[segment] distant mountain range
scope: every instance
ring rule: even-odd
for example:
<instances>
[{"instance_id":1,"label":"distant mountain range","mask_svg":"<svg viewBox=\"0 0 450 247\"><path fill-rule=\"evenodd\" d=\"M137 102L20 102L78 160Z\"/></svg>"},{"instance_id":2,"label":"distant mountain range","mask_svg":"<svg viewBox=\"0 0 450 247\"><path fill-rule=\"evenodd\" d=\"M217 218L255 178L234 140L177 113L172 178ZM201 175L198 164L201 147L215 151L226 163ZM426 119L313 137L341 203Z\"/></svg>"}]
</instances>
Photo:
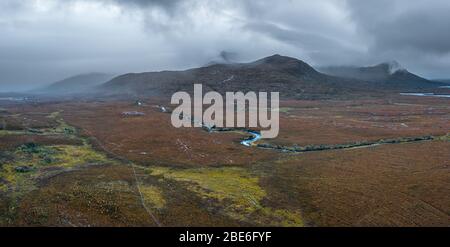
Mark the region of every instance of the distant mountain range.
<instances>
[{"instance_id":1,"label":"distant mountain range","mask_svg":"<svg viewBox=\"0 0 450 247\"><path fill-rule=\"evenodd\" d=\"M39 90L39 92L58 94L94 93L105 96L131 96L136 97L159 96L169 97L175 92L181 91L192 92L194 84L201 83L205 91L216 91L220 93L242 91L254 91L280 92L281 96L288 98L307 99L313 99L336 98L357 95L363 95L391 92L403 92L434 89L448 84L428 80L411 73L395 62L385 63L370 67L332 67L322 68L320 72L304 62L295 58L278 55L274 55L249 63L235 63L228 60L217 63L212 63L206 66L182 71L167 71L124 74L114 78L109 74L95 73L85 74L72 77L56 82L45 88Z\"/></svg>"},{"instance_id":2,"label":"distant mountain range","mask_svg":"<svg viewBox=\"0 0 450 247\"><path fill-rule=\"evenodd\" d=\"M339 67L329 67L321 68L320 71L324 73L345 78L352 78L373 83L376 88L386 90L418 90L434 88L444 85L442 83L428 80L410 72L395 61L394 62L382 63L374 66L366 67L347 67L343 66Z\"/></svg>"},{"instance_id":3,"label":"distant mountain range","mask_svg":"<svg viewBox=\"0 0 450 247\"><path fill-rule=\"evenodd\" d=\"M59 94L69 94L84 93L112 79L114 76L109 74L99 73L90 73L86 74L82 74L70 77L53 83L48 86L35 90L40 93Z\"/></svg>"},{"instance_id":4,"label":"distant mountain range","mask_svg":"<svg viewBox=\"0 0 450 247\"><path fill-rule=\"evenodd\" d=\"M434 79L433 81L446 83L449 84L450 84L450 79Z\"/></svg>"},{"instance_id":5,"label":"distant mountain range","mask_svg":"<svg viewBox=\"0 0 450 247\"><path fill-rule=\"evenodd\" d=\"M172 71L152 72L133 74L126 74L115 78L99 87L100 92L112 94L124 94L166 96L178 91L185 91L192 92L194 83L202 83L205 91L213 90L222 93L240 91L277 91L286 97L305 98L328 98L332 96L365 92L370 83L352 79L341 78L320 73L304 62L294 58L278 55L274 55L249 63L213 64L209 66L182 71Z\"/></svg>"}]
</instances>

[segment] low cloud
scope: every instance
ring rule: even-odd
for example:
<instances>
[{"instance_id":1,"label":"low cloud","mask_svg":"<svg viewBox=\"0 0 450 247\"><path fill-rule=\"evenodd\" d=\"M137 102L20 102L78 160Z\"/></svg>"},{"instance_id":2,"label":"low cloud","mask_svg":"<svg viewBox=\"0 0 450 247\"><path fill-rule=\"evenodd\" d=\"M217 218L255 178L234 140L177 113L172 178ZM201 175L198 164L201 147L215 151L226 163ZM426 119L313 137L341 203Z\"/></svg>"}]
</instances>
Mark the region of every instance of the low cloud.
<instances>
[{"instance_id":1,"label":"low cloud","mask_svg":"<svg viewBox=\"0 0 450 247\"><path fill-rule=\"evenodd\" d=\"M450 65L450 34L447 30L450 25L450 3L446 0L417 1L395 0L365 1L353 0L294 1L290 0L274 1L226 0L214 1L192 0L116 0L2 0L0 6L0 91L17 88L29 89L75 74L95 71L114 73L135 72L168 69L180 69L203 65L213 60L226 59L246 61L277 53L296 57L317 66L334 65L367 65L389 60L397 60L410 70L429 77L450 77L447 70Z\"/></svg>"}]
</instances>

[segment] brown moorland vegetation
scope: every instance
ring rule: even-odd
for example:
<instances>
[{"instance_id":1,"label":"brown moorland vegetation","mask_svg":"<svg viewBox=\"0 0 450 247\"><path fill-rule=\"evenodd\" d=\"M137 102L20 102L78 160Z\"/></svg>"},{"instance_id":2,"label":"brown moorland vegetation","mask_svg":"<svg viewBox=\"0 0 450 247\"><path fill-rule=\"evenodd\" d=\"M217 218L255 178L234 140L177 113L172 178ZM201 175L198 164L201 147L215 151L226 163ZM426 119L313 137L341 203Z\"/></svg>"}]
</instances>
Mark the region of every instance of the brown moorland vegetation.
<instances>
[{"instance_id":1,"label":"brown moorland vegetation","mask_svg":"<svg viewBox=\"0 0 450 247\"><path fill-rule=\"evenodd\" d=\"M212 133L196 128L173 128L170 124L170 114L161 112L157 106L165 102L149 100L144 106L137 106L128 101L60 102L3 104L0 113L0 153L0 225L19 226L281 226L445 226L450 224L450 155L449 133L450 127L450 110L448 99L390 96L383 99L344 101L283 101L281 105L281 132L277 139L260 141L274 145L299 146L326 144L341 144L372 140L413 137L429 135L437 138L409 143L386 144L370 147L300 153L289 153L273 150L242 146L239 141L246 136L239 132ZM124 111L143 111L144 116L123 116Z\"/></svg>"}]
</instances>

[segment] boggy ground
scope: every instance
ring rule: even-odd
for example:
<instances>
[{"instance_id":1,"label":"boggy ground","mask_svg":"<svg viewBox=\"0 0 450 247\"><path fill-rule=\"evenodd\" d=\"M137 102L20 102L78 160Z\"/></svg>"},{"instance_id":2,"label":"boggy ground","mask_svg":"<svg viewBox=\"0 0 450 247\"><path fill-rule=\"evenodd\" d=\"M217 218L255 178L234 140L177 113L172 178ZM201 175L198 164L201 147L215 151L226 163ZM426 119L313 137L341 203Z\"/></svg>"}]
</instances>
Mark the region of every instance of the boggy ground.
<instances>
[{"instance_id":1,"label":"boggy ground","mask_svg":"<svg viewBox=\"0 0 450 247\"><path fill-rule=\"evenodd\" d=\"M65 112L69 109L58 105L39 105L25 109L12 107L1 116L7 119L12 118L16 124L15 130L9 130L8 123L0 133L2 143L1 164L1 185L0 224L8 226L24 225L29 226L223 226L277 225L282 226L299 226L303 224L299 210L287 210L283 207L274 208L264 204L263 199L269 196L259 183L259 177L250 171L236 166L231 166L207 168L185 164L189 169L178 169L149 164L142 160L133 160L133 156L123 156L108 149L102 141L93 135L88 135L89 129L76 128L66 122ZM41 128L30 128L22 119L33 118L33 115L44 116L48 124Z\"/></svg>"},{"instance_id":2,"label":"boggy ground","mask_svg":"<svg viewBox=\"0 0 450 247\"><path fill-rule=\"evenodd\" d=\"M361 100L355 101L288 101L282 103L280 119L280 133L278 138L266 141L271 144L286 145L338 144L349 143L365 140L370 141L393 138L432 135L445 135L449 132L450 126L449 122L450 114L449 100L445 98L409 97L404 96L396 97L391 97L384 99Z\"/></svg>"},{"instance_id":3,"label":"boggy ground","mask_svg":"<svg viewBox=\"0 0 450 247\"><path fill-rule=\"evenodd\" d=\"M0 114L0 189L0 225L103 226L371 226L450 226L450 143L447 135L450 131L450 109L448 99L408 97L391 97L383 99L348 101L283 101L281 109L281 131L278 138L259 142L273 145L298 146L347 143L429 135L441 137L428 141L296 154L239 145L239 140L247 136L237 132L214 133L192 128L174 129L170 123L170 114L164 113L157 106L165 103L160 101L149 101L142 107L127 101L87 102L63 102L3 105ZM124 117L122 111L144 111L144 116Z\"/></svg>"}]
</instances>

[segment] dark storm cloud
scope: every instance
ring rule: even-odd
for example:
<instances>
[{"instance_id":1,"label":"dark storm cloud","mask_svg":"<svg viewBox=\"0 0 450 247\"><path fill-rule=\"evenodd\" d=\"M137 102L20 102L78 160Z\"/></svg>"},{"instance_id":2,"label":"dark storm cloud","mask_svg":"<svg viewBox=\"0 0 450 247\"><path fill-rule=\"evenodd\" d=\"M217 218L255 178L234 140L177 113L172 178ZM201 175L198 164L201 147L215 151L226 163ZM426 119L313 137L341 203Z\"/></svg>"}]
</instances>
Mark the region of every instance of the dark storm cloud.
<instances>
[{"instance_id":1,"label":"dark storm cloud","mask_svg":"<svg viewBox=\"0 0 450 247\"><path fill-rule=\"evenodd\" d=\"M350 0L349 5L355 20L365 34L373 38L375 43L374 48L380 50L414 49L419 51L428 52L439 54L450 52L450 19L449 15L450 11L450 1L425 1L421 0L411 1L402 0L392 1L383 0L379 1L370 1Z\"/></svg>"},{"instance_id":2,"label":"dark storm cloud","mask_svg":"<svg viewBox=\"0 0 450 247\"><path fill-rule=\"evenodd\" d=\"M339 42L331 37L327 37L322 35L318 33L311 33L298 30L292 30L283 28L272 23L256 22L258 23L250 23L245 26L249 30L265 34L281 42L289 43L307 50L314 50L317 46L323 47L325 50L337 48L334 46ZM333 47L328 47L331 45Z\"/></svg>"},{"instance_id":3,"label":"dark storm cloud","mask_svg":"<svg viewBox=\"0 0 450 247\"><path fill-rule=\"evenodd\" d=\"M168 9L174 8L177 4L184 0L64 0L57 3L61 5L71 4L77 1L91 1L102 2L111 4L112 3L117 4L128 7L136 7L140 8L145 7L143 8L154 6L159 6ZM7 0L3 0L0 3L0 5L4 11L6 9L11 10L23 8L30 5L31 0L13 0L15 1Z\"/></svg>"},{"instance_id":4,"label":"dark storm cloud","mask_svg":"<svg viewBox=\"0 0 450 247\"><path fill-rule=\"evenodd\" d=\"M375 30L377 43L378 48L394 49L404 47L411 48L427 52L433 52L438 54L450 52L450 19L449 17L450 9L436 9L432 14L419 11L400 16L394 21L390 23L384 23Z\"/></svg>"},{"instance_id":5,"label":"dark storm cloud","mask_svg":"<svg viewBox=\"0 0 450 247\"><path fill-rule=\"evenodd\" d=\"M353 57L358 51L332 36L325 36L324 34L315 32L292 29L286 29L275 24L269 23L258 22L256 23L250 23L244 26L247 29L256 32L264 34L280 42L288 44L303 50L305 55L310 56L314 63L320 64L323 63L335 63L344 61L349 57ZM348 59L347 62L351 62Z\"/></svg>"},{"instance_id":6,"label":"dark storm cloud","mask_svg":"<svg viewBox=\"0 0 450 247\"><path fill-rule=\"evenodd\" d=\"M366 62L374 63L383 60L398 60L406 67L410 70L431 78L442 77L450 77L448 70L444 68L450 66L450 33L448 28L450 25L450 1L444 0L418 0L414 1L402 0L392 1L388 0L368 1L348 0L347 3L351 18L357 27L360 36L366 41L368 50Z\"/></svg>"},{"instance_id":7,"label":"dark storm cloud","mask_svg":"<svg viewBox=\"0 0 450 247\"><path fill-rule=\"evenodd\" d=\"M94 1L101 1L107 3L113 3L118 4L125 7L139 8L160 7L170 12L173 11L182 0L91 0Z\"/></svg>"},{"instance_id":8,"label":"dark storm cloud","mask_svg":"<svg viewBox=\"0 0 450 247\"><path fill-rule=\"evenodd\" d=\"M180 69L204 65L211 61L248 61L276 53L296 57L314 65L369 65L388 60L397 60L410 70L429 77L450 77L448 70L450 66L450 16L450 0L418 0L414 1L400 0L323 0L319 1L293 0L273 1L269 0L91 0L0 0L0 92L12 88L32 88L73 74L97 71L102 72L121 73L168 69Z\"/></svg>"},{"instance_id":9,"label":"dark storm cloud","mask_svg":"<svg viewBox=\"0 0 450 247\"><path fill-rule=\"evenodd\" d=\"M181 0L110 0L121 4L128 5L133 5L137 6L146 7L152 5L168 6L172 6L176 3L180 1Z\"/></svg>"}]
</instances>

